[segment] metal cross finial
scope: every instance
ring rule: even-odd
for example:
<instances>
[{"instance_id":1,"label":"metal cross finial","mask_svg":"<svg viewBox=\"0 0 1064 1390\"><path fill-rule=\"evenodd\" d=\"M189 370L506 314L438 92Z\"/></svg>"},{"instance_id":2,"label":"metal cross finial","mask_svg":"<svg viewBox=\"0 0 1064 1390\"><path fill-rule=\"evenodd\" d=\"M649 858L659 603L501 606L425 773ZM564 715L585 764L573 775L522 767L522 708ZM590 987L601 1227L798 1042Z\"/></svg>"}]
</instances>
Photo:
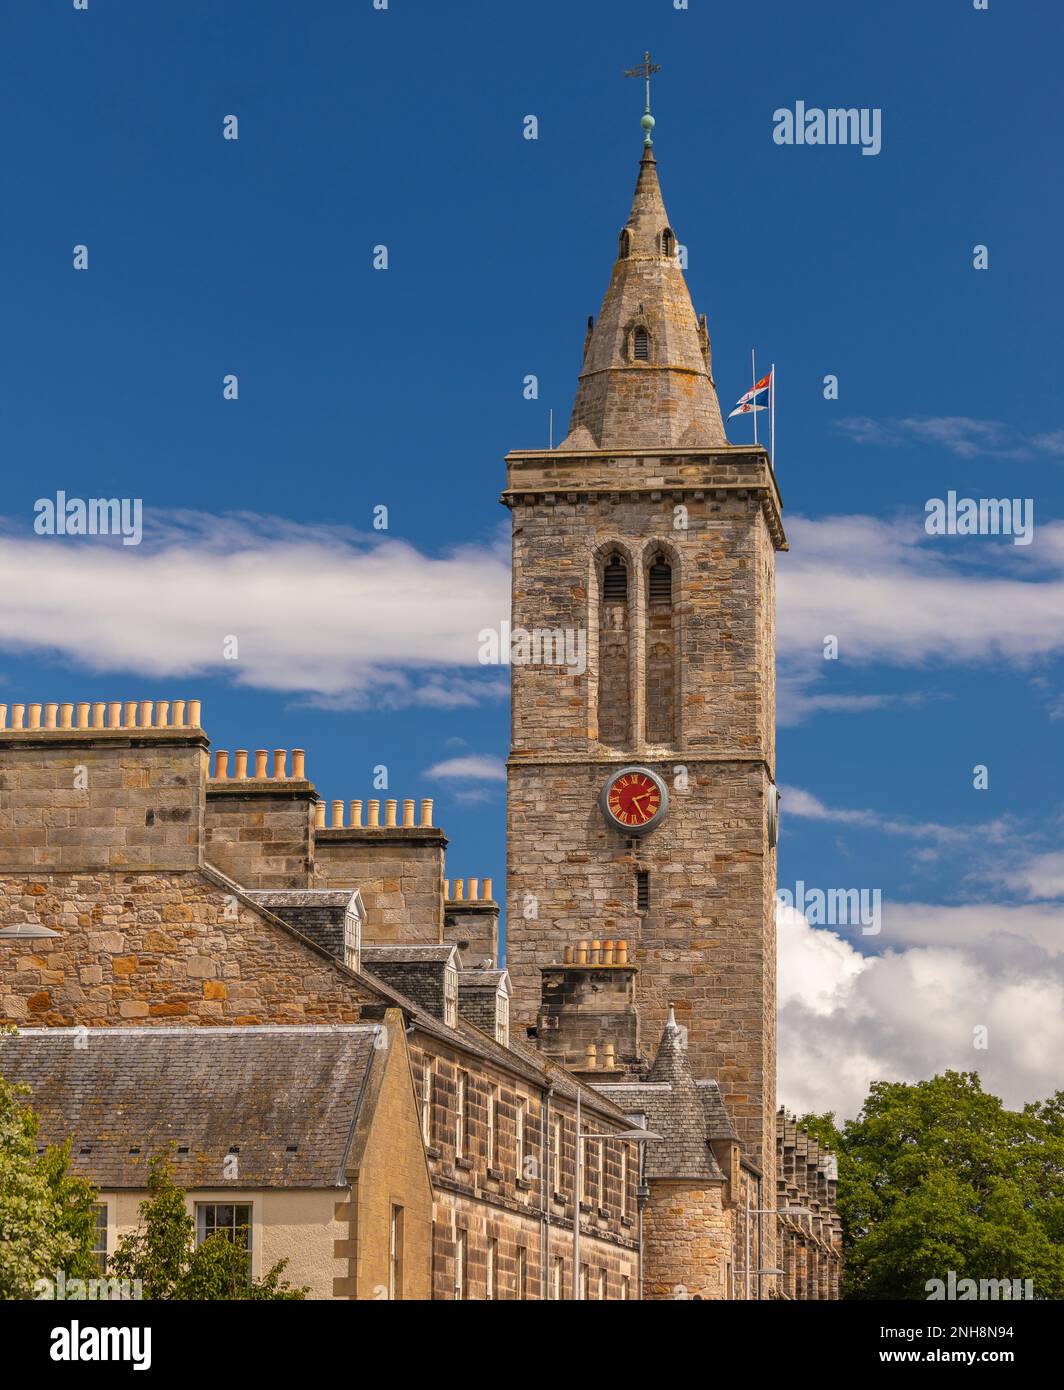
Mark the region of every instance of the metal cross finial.
<instances>
[{"instance_id":1,"label":"metal cross finial","mask_svg":"<svg viewBox=\"0 0 1064 1390\"><path fill-rule=\"evenodd\" d=\"M646 89L646 108L641 123L645 132L645 146L652 145L651 132L655 124L650 107L650 91L651 75L661 71L661 66L651 62L651 57L649 51L644 53L644 60L641 65L625 71L624 76L629 77L639 77L645 79Z\"/></svg>"}]
</instances>

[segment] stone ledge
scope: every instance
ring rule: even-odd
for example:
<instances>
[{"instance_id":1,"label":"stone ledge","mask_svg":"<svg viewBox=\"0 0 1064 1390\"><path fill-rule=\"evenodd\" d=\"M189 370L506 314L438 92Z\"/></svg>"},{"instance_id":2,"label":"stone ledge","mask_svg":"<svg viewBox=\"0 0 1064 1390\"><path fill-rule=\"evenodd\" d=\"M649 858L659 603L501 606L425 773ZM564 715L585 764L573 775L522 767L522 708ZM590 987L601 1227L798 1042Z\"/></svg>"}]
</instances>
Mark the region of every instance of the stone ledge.
<instances>
[{"instance_id":1,"label":"stone ledge","mask_svg":"<svg viewBox=\"0 0 1064 1390\"><path fill-rule=\"evenodd\" d=\"M317 796L314 784L308 780L299 781L291 780L249 779L231 779L223 781L208 780L206 784L207 799L243 799L267 795L286 800L316 800Z\"/></svg>"},{"instance_id":2,"label":"stone ledge","mask_svg":"<svg viewBox=\"0 0 1064 1390\"><path fill-rule=\"evenodd\" d=\"M381 826L354 828L316 828L315 841L319 847L354 845L378 845L387 842L421 845L436 845L444 848L448 842L441 828L433 826L420 827Z\"/></svg>"},{"instance_id":3,"label":"stone ledge","mask_svg":"<svg viewBox=\"0 0 1064 1390\"><path fill-rule=\"evenodd\" d=\"M623 766L643 762L650 764L682 764L686 766L725 764L762 764L771 777L771 766L764 752L742 752L730 750L719 753L699 752L696 756L688 750L653 754L647 752L631 751L621 753L588 751L582 754L553 754L546 756L539 750L530 750L527 754L511 751L507 761L507 768L525 767L536 768L566 766L586 766L590 764L605 766Z\"/></svg>"},{"instance_id":4,"label":"stone ledge","mask_svg":"<svg viewBox=\"0 0 1064 1390\"><path fill-rule=\"evenodd\" d=\"M181 746L209 748L209 739L202 729L189 726L136 729L25 729L21 730L5 729L0 732L0 747L26 747L52 750L63 747L136 747Z\"/></svg>"}]
</instances>

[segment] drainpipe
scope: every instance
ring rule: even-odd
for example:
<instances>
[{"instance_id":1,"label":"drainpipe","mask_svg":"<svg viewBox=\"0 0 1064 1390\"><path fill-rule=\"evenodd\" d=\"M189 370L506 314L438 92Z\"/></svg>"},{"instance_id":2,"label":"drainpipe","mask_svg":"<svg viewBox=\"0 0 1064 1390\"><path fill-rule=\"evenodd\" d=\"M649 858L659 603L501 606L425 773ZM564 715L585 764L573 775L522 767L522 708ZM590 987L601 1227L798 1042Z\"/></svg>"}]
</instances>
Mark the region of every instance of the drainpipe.
<instances>
[{"instance_id":1,"label":"drainpipe","mask_svg":"<svg viewBox=\"0 0 1064 1390\"><path fill-rule=\"evenodd\" d=\"M550 1128L550 1105L553 1092L553 1085L548 1083L544 1090L541 1109L542 1121L541 1146L541 1173L542 1211L541 1228L542 1232L541 1279L542 1296L544 1301L549 1301L550 1297L550 1156L549 1144Z\"/></svg>"},{"instance_id":2,"label":"drainpipe","mask_svg":"<svg viewBox=\"0 0 1064 1390\"><path fill-rule=\"evenodd\" d=\"M582 1127L581 1106L581 1090L578 1082L576 1098L575 1129L574 1198L572 1292L572 1300L580 1301L580 1285L579 1281L581 1206L583 1176L582 1171L582 1150L581 1131Z\"/></svg>"},{"instance_id":3,"label":"drainpipe","mask_svg":"<svg viewBox=\"0 0 1064 1390\"><path fill-rule=\"evenodd\" d=\"M638 1299L643 1302L644 1296L644 1209L647 1199L642 1194L646 1186L645 1171L645 1156L646 1144L639 1142L636 1146L637 1154L637 1211L638 1233L637 1279Z\"/></svg>"}]
</instances>

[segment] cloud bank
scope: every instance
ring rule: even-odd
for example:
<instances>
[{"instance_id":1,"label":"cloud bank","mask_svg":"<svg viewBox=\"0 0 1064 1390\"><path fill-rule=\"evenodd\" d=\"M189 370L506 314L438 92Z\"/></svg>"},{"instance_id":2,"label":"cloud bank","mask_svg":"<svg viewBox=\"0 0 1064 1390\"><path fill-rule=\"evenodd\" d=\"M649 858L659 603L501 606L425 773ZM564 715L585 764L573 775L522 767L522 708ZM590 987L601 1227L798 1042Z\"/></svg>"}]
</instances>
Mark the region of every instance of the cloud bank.
<instances>
[{"instance_id":1,"label":"cloud bank","mask_svg":"<svg viewBox=\"0 0 1064 1390\"><path fill-rule=\"evenodd\" d=\"M372 702L445 706L474 703L506 693L506 681L477 663L477 632L509 615L509 553L500 545L462 546L434 557L401 540L364 538L341 528L311 528L257 516L220 518L184 513L166 518L138 548L50 539L0 538L0 586L6 598L0 613L0 644L10 650L53 652L94 672L127 671L153 678L225 672L238 684L308 695L322 703L343 706ZM238 660L225 659L225 641L236 637Z\"/></svg>"},{"instance_id":2,"label":"cloud bank","mask_svg":"<svg viewBox=\"0 0 1064 1390\"><path fill-rule=\"evenodd\" d=\"M916 1080L949 1068L979 1071L984 1085L1014 1108L1063 1087L1059 1061L1064 1052L1064 908L1060 904L948 906L884 904L885 954L866 958L835 931L811 926L795 909L781 906L777 914L779 941L779 1101L797 1111L832 1109L845 1118L856 1115L873 1080Z\"/></svg>"}]
</instances>

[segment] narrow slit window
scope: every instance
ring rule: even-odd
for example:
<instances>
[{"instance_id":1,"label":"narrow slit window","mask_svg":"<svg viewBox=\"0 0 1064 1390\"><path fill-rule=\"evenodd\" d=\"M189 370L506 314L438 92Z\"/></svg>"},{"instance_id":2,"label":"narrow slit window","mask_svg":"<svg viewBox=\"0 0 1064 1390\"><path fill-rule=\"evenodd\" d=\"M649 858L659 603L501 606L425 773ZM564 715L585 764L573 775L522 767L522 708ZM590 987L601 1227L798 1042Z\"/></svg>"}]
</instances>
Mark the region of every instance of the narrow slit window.
<instances>
[{"instance_id":1,"label":"narrow slit window","mask_svg":"<svg viewBox=\"0 0 1064 1390\"><path fill-rule=\"evenodd\" d=\"M648 912L650 904L650 893L649 870L639 870L636 874L636 911L641 912Z\"/></svg>"},{"instance_id":2,"label":"narrow slit window","mask_svg":"<svg viewBox=\"0 0 1064 1390\"><path fill-rule=\"evenodd\" d=\"M645 361L649 359L649 337L647 331L643 328L637 328L634 333L633 338L633 355L635 360Z\"/></svg>"}]
</instances>

